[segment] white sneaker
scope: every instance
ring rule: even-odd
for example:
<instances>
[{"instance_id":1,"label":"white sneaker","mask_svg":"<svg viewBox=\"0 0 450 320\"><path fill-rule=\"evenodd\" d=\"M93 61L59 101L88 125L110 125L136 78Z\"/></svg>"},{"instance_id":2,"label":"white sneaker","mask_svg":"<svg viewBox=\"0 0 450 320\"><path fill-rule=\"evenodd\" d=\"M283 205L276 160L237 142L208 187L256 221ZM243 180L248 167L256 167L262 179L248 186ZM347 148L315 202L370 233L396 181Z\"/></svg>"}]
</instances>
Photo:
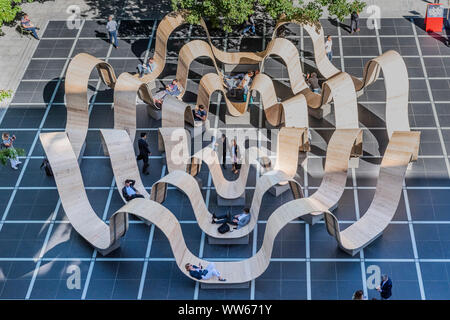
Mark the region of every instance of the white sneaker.
<instances>
[{"instance_id":1,"label":"white sneaker","mask_svg":"<svg viewBox=\"0 0 450 320\"><path fill-rule=\"evenodd\" d=\"M17 161L17 164L22 164L22 162L21 161Z\"/></svg>"},{"instance_id":2,"label":"white sneaker","mask_svg":"<svg viewBox=\"0 0 450 320\"><path fill-rule=\"evenodd\" d=\"M18 170L17 166L11 168L15 169L13 170Z\"/></svg>"}]
</instances>

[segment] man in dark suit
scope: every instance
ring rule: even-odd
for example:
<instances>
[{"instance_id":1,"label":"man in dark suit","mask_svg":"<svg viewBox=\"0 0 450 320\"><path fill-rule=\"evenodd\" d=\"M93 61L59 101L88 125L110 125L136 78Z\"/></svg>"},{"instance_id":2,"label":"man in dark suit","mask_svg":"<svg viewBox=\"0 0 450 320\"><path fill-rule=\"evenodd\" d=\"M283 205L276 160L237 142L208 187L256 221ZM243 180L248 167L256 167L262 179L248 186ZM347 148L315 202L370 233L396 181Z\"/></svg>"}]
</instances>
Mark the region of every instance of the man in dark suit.
<instances>
[{"instance_id":1,"label":"man in dark suit","mask_svg":"<svg viewBox=\"0 0 450 320\"><path fill-rule=\"evenodd\" d=\"M128 179L125 181L125 185L122 189L122 194L126 201L129 201L136 198L144 198L144 196L138 192L134 186L135 182L135 180Z\"/></svg>"},{"instance_id":2,"label":"man in dark suit","mask_svg":"<svg viewBox=\"0 0 450 320\"><path fill-rule=\"evenodd\" d=\"M390 298L392 294L392 281L386 274L382 276L382 280L379 287L377 289L380 293L381 298L382 300L386 300Z\"/></svg>"},{"instance_id":3,"label":"man in dark suit","mask_svg":"<svg viewBox=\"0 0 450 320\"><path fill-rule=\"evenodd\" d=\"M147 169L148 169L149 165L149 161L148 157L151 153L149 149L148 143L146 142L147 134L143 132L142 134L141 132L141 137L138 141L139 155L137 156L137 160L143 160L144 165L143 166L142 172L146 175L150 174L149 173Z\"/></svg>"},{"instance_id":4,"label":"man in dark suit","mask_svg":"<svg viewBox=\"0 0 450 320\"><path fill-rule=\"evenodd\" d=\"M225 170L226 168L226 156L228 148L229 148L228 145L227 139L225 134L222 134L221 139L219 142L215 144L218 147L217 152L217 153L219 157L221 153L222 155L222 166Z\"/></svg>"}]
</instances>

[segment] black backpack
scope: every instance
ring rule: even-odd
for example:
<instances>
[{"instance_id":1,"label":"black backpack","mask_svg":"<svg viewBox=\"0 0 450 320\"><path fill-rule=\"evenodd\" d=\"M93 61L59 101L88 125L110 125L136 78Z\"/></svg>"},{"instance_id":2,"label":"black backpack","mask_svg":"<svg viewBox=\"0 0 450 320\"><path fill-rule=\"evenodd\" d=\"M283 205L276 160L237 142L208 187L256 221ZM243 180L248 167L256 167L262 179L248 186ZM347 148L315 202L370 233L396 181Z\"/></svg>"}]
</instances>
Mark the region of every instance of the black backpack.
<instances>
[{"instance_id":1,"label":"black backpack","mask_svg":"<svg viewBox=\"0 0 450 320\"><path fill-rule=\"evenodd\" d=\"M44 159L40 167L41 169L43 166L47 176L53 176L53 173L49 162L48 159Z\"/></svg>"},{"instance_id":2,"label":"black backpack","mask_svg":"<svg viewBox=\"0 0 450 320\"><path fill-rule=\"evenodd\" d=\"M218 228L218 232L221 234L223 234L230 231L230 227L229 226L226 222L224 223L219 227Z\"/></svg>"}]
</instances>

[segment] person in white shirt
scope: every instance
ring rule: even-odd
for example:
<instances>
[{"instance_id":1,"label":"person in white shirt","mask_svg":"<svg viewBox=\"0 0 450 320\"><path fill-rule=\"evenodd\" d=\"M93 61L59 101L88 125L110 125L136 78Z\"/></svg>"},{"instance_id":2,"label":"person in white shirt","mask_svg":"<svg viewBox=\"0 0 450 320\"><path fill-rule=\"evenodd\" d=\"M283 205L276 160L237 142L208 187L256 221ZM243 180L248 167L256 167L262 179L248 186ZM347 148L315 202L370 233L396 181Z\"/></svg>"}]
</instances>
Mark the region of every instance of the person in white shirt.
<instances>
[{"instance_id":1,"label":"person in white shirt","mask_svg":"<svg viewBox=\"0 0 450 320\"><path fill-rule=\"evenodd\" d=\"M108 17L108 21L106 27L106 28L109 34L110 41L116 49L118 48L117 31L117 23L114 19L113 21L113 15L111 15Z\"/></svg>"},{"instance_id":2,"label":"person in white shirt","mask_svg":"<svg viewBox=\"0 0 450 320\"><path fill-rule=\"evenodd\" d=\"M325 49L327 56L330 61L332 61L332 40L330 35L327 36L327 41L325 43Z\"/></svg>"}]
</instances>

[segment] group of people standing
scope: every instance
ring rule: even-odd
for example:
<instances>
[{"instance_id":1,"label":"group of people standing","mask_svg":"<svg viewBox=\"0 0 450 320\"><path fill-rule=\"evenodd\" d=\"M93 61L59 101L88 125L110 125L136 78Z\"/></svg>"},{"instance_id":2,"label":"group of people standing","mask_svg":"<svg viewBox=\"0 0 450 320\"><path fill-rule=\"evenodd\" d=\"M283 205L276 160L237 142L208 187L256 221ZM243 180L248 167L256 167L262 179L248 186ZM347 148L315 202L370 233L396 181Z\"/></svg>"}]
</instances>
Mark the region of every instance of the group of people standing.
<instances>
[{"instance_id":1,"label":"group of people standing","mask_svg":"<svg viewBox=\"0 0 450 320\"><path fill-rule=\"evenodd\" d=\"M236 139L232 139L231 141L231 145L229 145L228 140L225 134L222 134L220 141L215 144L218 149L218 154L223 156L222 157L222 165L223 169L226 169L226 163L227 151L228 153L229 151L232 164L232 170L234 174L238 174L241 167L240 161L240 157L241 157L239 148L237 144Z\"/></svg>"},{"instance_id":2,"label":"group of people standing","mask_svg":"<svg viewBox=\"0 0 450 320\"><path fill-rule=\"evenodd\" d=\"M392 295L392 280L387 276L389 275L384 274L383 276L382 274L380 285L376 287L376 289L380 294L381 301L382 300L388 300ZM352 300L367 300L367 296L366 298L362 290L357 290L353 295ZM376 298L372 298L372 300L377 300Z\"/></svg>"}]
</instances>

